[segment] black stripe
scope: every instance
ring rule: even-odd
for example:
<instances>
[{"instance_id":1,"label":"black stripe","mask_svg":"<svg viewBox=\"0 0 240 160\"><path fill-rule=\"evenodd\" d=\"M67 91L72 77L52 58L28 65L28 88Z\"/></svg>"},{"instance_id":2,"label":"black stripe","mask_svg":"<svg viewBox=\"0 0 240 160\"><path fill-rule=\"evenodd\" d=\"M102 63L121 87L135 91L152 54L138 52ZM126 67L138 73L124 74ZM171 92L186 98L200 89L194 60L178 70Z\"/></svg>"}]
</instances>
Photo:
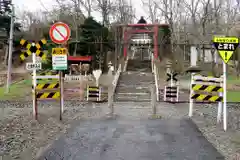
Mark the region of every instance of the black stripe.
<instances>
[{"instance_id":1,"label":"black stripe","mask_svg":"<svg viewBox=\"0 0 240 160\"><path fill-rule=\"evenodd\" d=\"M40 75L46 75L46 73L40 73Z\"/></svg>"},{"instance_id":2,"label":"black stripe","mask_svg":"<svg viewBox=\"0 0 240 160\"><path fill-rule=\"evenodd\" d=\"M200 90L204 90L209 86L207 85L203 85L198 89Z\"/></svg>"},{"instance_id":3,"label":"black stripe","mask_svg":"<svg viewBox=\"0 0 240 160\"><path fill-rule=\"evenodd\" d=\"M177 90L177 87L166 87L166 89L175 90Z\"/></svg>"},{"instance_id":4,"label":"black stripe","mask_svg":"<svg viewBox=\"0 0 240 160\"><path fill-rule=\"evenodd\" d=\"M50 85L51 84L47 83L45 85L44 83L43 89L45 89L49 87Z\"/></svg>"},{"instance_id":5,"label":"black stripe","mask_svg":"<svg viewBox=\"0 0 240 160\"><path fill-rule=\"evenodd\" d=\"M25 52L23 53L25 58L29 56L27 53L28 52Z\"/></svg>"},{"instance_id":6,"label":"black stripe","mask_svg":"<svg viewBox=\"0 0 240 160\"><path fill-rule=\"evenodd\" d=\"M27 39L22 46L25 48L27 47L28 43Z\"/></svg>"},{"instance_id":7,"label":"black stripe","mask_svg":"<svg viewBox=\"0 0 240 160\"><path fill-rule=\"evenodd\" d=\"M217 86L211 91L216 92L222 88L222 87Z\"/></svg>"},{"instance_id":8,"label":"black stripe","mask_svg":"<svg viewBox=\"0 0 240 160\"><path fill-rule=\"evenodd\" d=\"M88 97L99 97L99 95L95 94L97 95L88 95Z\"/></svg>"},{"instance_id":9,"label":"black stripe","mask_svg":"<svg viewBox=\"0 0 240 160\"><path fill-rule=\"evenodd\" d=\"M178 96L176 95L166 95L166 97L167 97L170 98L168 97L172 98L176 98Z\"/></svg>"},{"instance_id":10,"label":"black stripe","mask_svg":"<svg viewBox=\"0 0 240 160\"><path fill-rule=\"evenodd\" d=\"M217 81L211 80L207 81L209 80L207 80L197 79L193 81L200 82L204 82L217 83L222 83Z\"/></svg>"},{"instance_id":11,"label":"black stripe","mask_svg":"<svg viewBox=\"0 0 240 160\"><path fill-rule=\"evenodd\" d=\"M37 43L39 43L40 47L44 47L42 46L44 45L41 40Z\"/></svg>"},{"instance_id":12,"label":"black stripe","mask_svg":"<svg viewBox=\"0 0 240 160\"><path fill-rule=\"evenodd\" d=\"M50 94L46 97L48 98L52 98L55 94L55 92L50 92Z\"/></svg>"},{"instance_id":13,"label":"black stripe","mask_svg":"<svg viewBox=\"0 0 240 160\"><path fill-rule=\"evenodd\" d=\"M223 97L220 97L216 99L217 102L221 102L223 99Z\"/></svg>"},{"instance_id":14,"label":"black stripe","mask_svg":"<svg viewBox=\"0 0 240 160\"><path fill-rule=\"evenodd\" d=\"M168 93L171 94L172 93L173 94L177 94L177 91L166 91L167 95Z\"/></svg>"},{"instance_id":15,"label":"black stripe","mask_svg":"<svg viewBox=\"0 0 240 160\"><path fill-rule=\"evenodd\" d=\"M209 100L212 96L211 95L207 95L203 100L205 101Z\"/></svg>"},{"instance_id":16,"label":"black stripe","mask_svg":"<svg viewBox=\"0 0 240 160\"><path fill-rule=\"evenodd\" d=\"M89 94L98 94L100 92L98 91L90 91L89 89Z\"/></svg>"},{"instance_id":17,"label":"black stripe","mask_svg":"<svg viewBox=\"0 0 240 160\"><path fill-rule=\"evenodd\" d=\"M191 99L195 99L199 97L201 95L199 94L193 94L195 95L191 96Z\"/></svg>"},{"instance_id":18,"label":"black stripe","mask_svg":"<svg viewBox=\"0 0 240 160\"><path fill-rule=\"evenodd\" d=\"M94 87L90 86L87 88L92 89L99 89L99 87Z\"/></svg>"},{"instance_id":19,"label":"black stripe","mask_svg":"<svg viewBox=\"0 0 240 160\"><path fill-rule=\"evenodd\" d=\"M45 54L41 51L38 56L41 57Z\"/></svg>"},{"instance_id":20,"label":"black stripe","mask_svg":"<svg viewBox=\"0 0 240 160\"><path fill-rule=\"evenodd\" d=\"M192 84L192 88L194 88L196 85L197 84Z\"/></svg>"},{"instance_id":21,"label":"black stripe","mask_svg":"<svg viewBox=\"0 0 240 160\"><path fill-rule=\"evenodd\" d=\"M53 87L55 88L59 88L60 84L58 83Z\"/></svg>"},{"instance_id":22,"label":"black stripe","mask_svg":"<svg viewBox=\"0 0 240 160\"><path fill-rule=\"evenodd\" d=\"M41 96L45 93L37 93L36 98L41 98Z\"/></svg>"}]
</instances>

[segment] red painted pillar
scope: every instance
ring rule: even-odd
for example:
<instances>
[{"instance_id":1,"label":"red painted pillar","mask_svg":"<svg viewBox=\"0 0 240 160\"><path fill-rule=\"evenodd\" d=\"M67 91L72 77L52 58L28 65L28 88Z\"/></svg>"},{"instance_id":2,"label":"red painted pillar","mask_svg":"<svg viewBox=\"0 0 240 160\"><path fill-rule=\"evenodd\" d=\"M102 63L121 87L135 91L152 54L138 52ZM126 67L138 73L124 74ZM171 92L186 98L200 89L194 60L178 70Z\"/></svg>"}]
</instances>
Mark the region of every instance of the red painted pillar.
<instances>
[{"instance_id":1,"label":"red painted pillar","mask_svg":"<svg viewBox=\"0 0 240 160\"><path fill-rule=\"evenodd\" d=\"M158 26L156 25L154 25L154 57L157 61L158 57Z\"/></svg>"},{"instance_id":2,"label":"red painted pillar","mask_svg":"<svg viewBox=\"0 0 240 160\"><path fill-rule=\"evenodd\" d=\"M124 46L123 53L125 59L127 56L127 48L128 48L127 44L128 36L127 31L124 31L124 42L123 40Z\"/></svg>"}]
</instances>

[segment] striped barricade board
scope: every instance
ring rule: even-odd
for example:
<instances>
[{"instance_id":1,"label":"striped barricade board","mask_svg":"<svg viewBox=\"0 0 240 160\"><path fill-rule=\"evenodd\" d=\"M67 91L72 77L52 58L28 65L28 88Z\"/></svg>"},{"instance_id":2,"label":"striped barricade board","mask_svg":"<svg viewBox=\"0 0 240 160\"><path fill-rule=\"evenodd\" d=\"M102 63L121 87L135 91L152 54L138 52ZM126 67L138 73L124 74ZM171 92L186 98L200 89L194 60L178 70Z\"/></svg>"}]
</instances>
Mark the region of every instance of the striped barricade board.
<instances>
[{"instance_id":1,"label":"striped barricade board","mask_svg":"<svg viewBox=\"0 0 240 160\"><path fill-rule=\"evenodd\" d=\"M38 99L59 99L60 97L60 92L49 92L43 91L45 92L37 92L36 97Z\"/></svg>"},{"instance_id":2,"label":"striped barricade board","mask_svg":"<svg viewBox=\"0 0 240 160\"><path fill-rule=\"evenodd\" d=\"M93 86L88 86L87 89L87 101L91 100L89 99L99 101L101 100L101 87Z\"/></svg>"},{"instance_id":3,"label":"striped barricade board","mask_svg":"<svg viewBox=\"0 0 240 160\"><path fill-rule=\"evenodd\" d=\"M36 79L37 82L35 88L36 92L36 99L39 100L44 100L59 99L61 95L60 92L61 87L60 89L59 75L46 75L42 76L37 76ZM33 85L32 87L34 88Z\"/></svg>"},{"instance_id":4,"label":"striped barricade board","mask_svg":"<svg viewBox=\"0 0 240 160\"><path fill-rule=\"evenodd\" d=\"M164 93L164 101L171 102L178 102L179 92L179 87L177 86L165 86Z\"/></svg>"},{"instance_id":5,"label":"striped barricade board","mask_svg":"<svg viewBox=\"0 0 240 160\"><path fill-rule=\"evenodd\" d=\"M222 77L216 78L218 77L205 76L197 75L193 75L192 79L190 92L191 96L190 96L192 100L204 102L222 102L223 100L223 86L222 88L223 79Z\"/></svg>"}]
</instances>

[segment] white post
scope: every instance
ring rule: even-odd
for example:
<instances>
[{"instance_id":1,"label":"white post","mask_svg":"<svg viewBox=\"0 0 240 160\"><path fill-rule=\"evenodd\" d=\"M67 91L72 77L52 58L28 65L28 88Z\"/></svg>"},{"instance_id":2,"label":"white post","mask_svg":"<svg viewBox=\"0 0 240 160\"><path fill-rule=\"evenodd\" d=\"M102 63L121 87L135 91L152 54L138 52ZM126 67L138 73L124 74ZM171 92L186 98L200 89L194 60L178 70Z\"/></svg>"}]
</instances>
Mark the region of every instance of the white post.
<instances>
[{"instance_id":1,"label":"white post","mask_svg":"<svg viewBox=\"0 0 240 160\"><path fill-rule=\"evenodd\" d=\"M36 69L34 68L32 77L33 91L32 89L33 99L33 116L36 117L36 106L37 108L36 103L36 92L35 94L36 90L36 84L37 86L36 76ZM36 64L36 53L32 53L32 60L33 64Z\"/></svg>"},{"instance_id":2,"label":"white post","mask_svg":"<svg viewBox=\"0 0 240 160\"><path fill-rule=\"evenodd\" d=\"M96 86L99 87L99 79L96 79Z\"/></svg>"},{"instance_id":3,"label":"white post","mask_svg":"<svg viewBox=\"0 0 240 160\"><path fill-rule=\"evenodd\" d=\"M89 86L87 86L87 101L89 101Z\"/></svg>"},{"instance_id":4,"label":"white post","mask_svg":"<svg viewBox=\"0 0 240 160\"><path fill-rule=\"evenodd\" d=\"M193 79L194 75L192 72L191 77L190 89L189 102L189 117L192 117L193 111L193 100L191 98L192 94L194 93L192 89L192 85L194 81Z\"/></svg>"},{"instance_id":5,"label":"white post","mask_svg":"<svg viewBox=\"0 0 240 160\"><path fill-rule=\"evenodd\" d=\"M151 63L152 69L152 73L154 73L154 66L153 59L154 57L152 53L151 54Z\"/></svg>"},{"instance_id":6,"label":"white post","mask_svg":"<svg viewBox=\"0 0 240 160\"><path fill-rule=\"evenodd\" d=\"M99 87L99 101L101 101L101 87Z\"/></svg>"},{"instance_id":7,"label":"white post","mask_svg":"<svg viewBox=\"0 0 240 160\"><path fill-rule=\"evenodd\" d=\"M157 101L159 101L159 95L158 82L157 73L157 69L154 63L154 73L155 81L156 89L156 93L157 99L156 97Z\"/></svg>"},{"instance_id":8,"label":"white post","mask_svg":"<svg viewBox=\"0 0 240 160\"><path fill-rule=\"evenodd\" d=\"M156 93L155 95L156 91L155 90L156 88L153 84L151 87L151 104L153 111L153 115L154 117L157 113L156 99Z\"/></svg>"},{"instance_id":9,"label":"white post","mask_svg":"<svg viewBox=\"0 0 240 160\"><path fill-rule=\"evenodd\" d=\"M177 85L177 96L176 100L178 103L179 99L179 87Z\"/></svg>"},{"instance_id":10,"label":"white post","mask_svg":"<svg viewBox=\"0 0 240 160\"><path fill-rule=\"evenodd\" d=\"M167 86L165 86L164 91L164 101L166 101L166 96Z\"/></svg>"},{"instance_id":11,"label":"white post","mask_svg":"<svg viewBox=\"0 0 240 160\"><path fill-rule=\"evenodd\" d=\"M223 121L224 119L223 124L223 125L225 132L227 129L227 93L226 95L227 91L227 86L226 82L227 80L226 76L227 78L226 72L227 68L226 70L226 63L223 62Z\"/></svg>"},{"instance_id":12,"label":"white post","mask_svg":"<svg viewBox=\"0 0 240 160\"><path fill-rule=\"evenodd\" d=\"M170 85L171 89L169 90L172 90L173 84L173 73L171 71L171 75L170 79L171 77L170 81ZM172 96L170 99L171 103L173 100Z\"/></svg>"},{"instance_id":13,"label":"white post","mask_svg":"<svg viewBox=\"0 0 240 160\"><path fill-rule=\"evenodd\" d=\"M7 78L6 93L9 93L9 89L11 82L11 78L12 62L12 55L13 43L13 39L14 25L15 11L13 3L12 5L12 9L11 20L10 29L9 42L8 40L9 44L9 48L8 59L8 67Z\"/></svg>"},{"instance_id":14,"label":"white post","mask_svg":"<svg viewBox=\"0 0 240 160\"><path fill-rule=\"evenodd\" d=\"M223 104L222 106L223 103L222 102L218 102L218 108L217 119L217 123L220 123L221 121L222 114L222 110ZM223 92L221 92L220 91L219 96L223 97ZM220 86L223 87L223 83L221 83ZM221 79L223 79L223 76L221 76Z\"/></svg>"}]
</instances>

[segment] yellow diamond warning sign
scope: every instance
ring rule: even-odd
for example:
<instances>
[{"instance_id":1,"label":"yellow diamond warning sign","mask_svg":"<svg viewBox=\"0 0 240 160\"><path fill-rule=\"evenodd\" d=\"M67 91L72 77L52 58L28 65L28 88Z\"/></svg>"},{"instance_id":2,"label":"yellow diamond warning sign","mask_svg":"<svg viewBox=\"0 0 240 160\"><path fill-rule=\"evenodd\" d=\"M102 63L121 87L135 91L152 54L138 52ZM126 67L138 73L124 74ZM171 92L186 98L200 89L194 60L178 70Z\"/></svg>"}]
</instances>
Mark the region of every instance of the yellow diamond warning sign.
<instances>
[{"instance_id":1,"label":"yellow diamond warning sign","mask_svg":"<svg viewBox=\"0 0 240 160\"><path fill-rule=\"evenodd\" d=\"M228 63L234 52L237 48L239 44L239 39L236 37L214 37L213 42L215 47L218 51L222 59L225 63Z\"/></svg>"}]
</instances>

